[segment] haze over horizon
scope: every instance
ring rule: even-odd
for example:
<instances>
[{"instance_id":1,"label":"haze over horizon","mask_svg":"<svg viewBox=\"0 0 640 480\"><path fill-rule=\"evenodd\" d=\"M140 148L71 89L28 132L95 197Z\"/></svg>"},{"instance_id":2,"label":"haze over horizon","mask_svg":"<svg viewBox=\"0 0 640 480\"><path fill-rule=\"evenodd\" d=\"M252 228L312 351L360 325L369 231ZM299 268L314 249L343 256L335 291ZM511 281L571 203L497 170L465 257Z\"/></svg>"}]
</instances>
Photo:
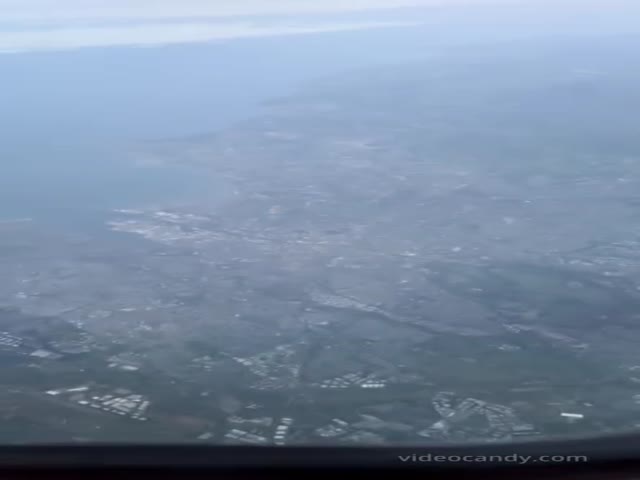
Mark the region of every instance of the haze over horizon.
<instances>
[{"instance_id":1,"label":"haze over horizon","mask_svg":"<svg viewBox=\"0 0 640 480\"><path fill-rule=\"evenodd\" d=\"M541 0L336 0L317 2L294 0L209 1L201 0L187 0L183 2L139 0L90 1L70 0L0 0L0 53L16 53L36 51L50 51L109 46L147 46L220 41L256 37L314 34L325 32L393 28L432 22L432 12L450 10L463 15L470 11L480 16L479 21L493 23L498 29L503 22L502 15L513 15L531 26L536 23L543 29L575 22L574 14L588 17L614 11L629 4L629 0L565 0L559 1ZM578 18L577 23L586 21Z\"/></svg>"}]
</instances>

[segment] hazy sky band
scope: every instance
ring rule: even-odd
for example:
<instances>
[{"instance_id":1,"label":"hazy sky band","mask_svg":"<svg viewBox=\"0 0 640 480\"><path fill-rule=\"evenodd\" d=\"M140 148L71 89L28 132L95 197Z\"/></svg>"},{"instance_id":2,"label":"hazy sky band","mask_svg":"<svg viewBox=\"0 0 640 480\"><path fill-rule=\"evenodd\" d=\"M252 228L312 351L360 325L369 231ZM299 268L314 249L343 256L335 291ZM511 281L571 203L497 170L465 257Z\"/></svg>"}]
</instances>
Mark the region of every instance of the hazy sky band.
<instances>
[{"instance_id":1,"label":"hazy sky band","mask_svg":"<svg viewBox=\"0 0 640 480\"><path fill-rule=\"evenodd\" d=\"M532 7L551 15L555 9L587 10L593 7L612 9L617 5L627 5L628 0L475 0L179 0L0 0L0 53L58 50L112 46L144 46L221 41L251 37L305 34L382 28L416 24L408 13L405 17L394 16L387 20L390 11L406 8L426 9L448 7L464 8L469 7L482 8L492 6ZM366 18L354 17L353 13L367 13Z\"/></svg>"},{"instance_id":2,"label":"hazy sky band","mask_svg":"<svg viewBox=\"0 0 640 480\"><path fill-rule=\"evenodd\" d=\"M157 24L134 26L124 26L85 28L71 28L41 31L9 32L0 35L0 53L15 53L29 51L63 50L92 47L119 46L144 46L210 42L245 38L308 34L406 26L415 25L415 23L403 22L376 22L342 23L335 22L327 24L266 26L238 23L211 23Z\"/></svg>"},{"instance_id":3,"label":"hazy sky band","mask_svg":"<svg viewBox=\"0 0 640 480\"><path fill-rule=\"evenodd\" d=\"M0 0L0 22L41 22L115 20L170 19L204 17L228 17L250 15L282 15L336 13L391 9L407 7L423 7L509 3L522 3L528 0L182 0L178 1L172 0Z\"/></svg>"}]
</instances>

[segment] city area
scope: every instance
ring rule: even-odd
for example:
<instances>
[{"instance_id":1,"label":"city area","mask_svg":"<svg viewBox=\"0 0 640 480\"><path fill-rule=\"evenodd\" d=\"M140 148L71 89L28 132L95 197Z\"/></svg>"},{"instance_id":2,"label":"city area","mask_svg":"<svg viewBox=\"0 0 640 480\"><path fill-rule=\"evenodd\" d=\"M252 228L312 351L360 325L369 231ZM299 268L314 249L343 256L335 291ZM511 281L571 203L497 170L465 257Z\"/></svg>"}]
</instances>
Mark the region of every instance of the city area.
<instances>
[{"instance_id":1,"label":"city area","mask_svg":"<svg viewBox=\"0 0 640 480\"><path fill-rule=\"evenodd\" d=\"M356 73L271 102L258 116L211 135L138 144L127 153L140 169L183 168L198 172L211 187L196 197L135 204L96 213L90 227L21 218L0 221L0 414L2 443L101 441L262 445L339 444L439 444L453 442L519 441L554 436L582 436L640 428L640 224L638 220L640 161L637 139L613 147L604 140L631 134L636 119L622 114L610 123L590 119L580 106L588 104L614 117L617 93L606 103L607 93L636 85L640 71L629 72L605 56L597 58L608 77L567 61L567 54L519 63L514 52L476 62L451 65L414 65Z\"/></svg>"}]
</instances>

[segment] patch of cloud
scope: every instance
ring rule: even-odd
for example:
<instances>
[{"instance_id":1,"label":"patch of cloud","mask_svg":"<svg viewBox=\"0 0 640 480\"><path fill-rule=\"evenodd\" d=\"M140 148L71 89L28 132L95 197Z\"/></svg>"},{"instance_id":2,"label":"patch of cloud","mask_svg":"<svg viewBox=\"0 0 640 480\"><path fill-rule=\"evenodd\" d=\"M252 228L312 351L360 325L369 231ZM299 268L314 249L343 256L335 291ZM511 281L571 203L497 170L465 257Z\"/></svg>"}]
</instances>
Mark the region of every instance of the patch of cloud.
<instances>
[{"instance_id":1,"label":"patch of cloud","mask_svg":"<svg viewBox=\"0 0 640 480\"><path fill-rule=\"evenodd\" d=\"M523 0L0 0L0 22L22 22L101 21L124 21L156 19L160 20L203 17L261 16L335 13L415 7L447 6L461 4L494 3L502 1L518 2Z\"/></svg>"},{"instance_id":2,"label":"patch of cloud","mask_svg":"<svg viewBox=\"0 0 640 480\"><path fill-rule=\"evenodd\" d=\"M588 4L602 4L603 0L0 0L0 53L75 49L91 47L122 46L147 46L184 43L209 42L263 36L292 35L392 27L415 24L411 15L394 16L395 21L384 20L385 13L391 9L414 8L501 6L533 5L548 13L557 5L580 4L582 11ZM366 21L361 15L351 16L345 15L354 12L368 13ZM606 0L610 4L630 0ZM396 21L407 17L407 22Z\"/></svg>"},{"instance_id":3,"label":"patch of cloud","mask_svg":"<svg viewBox=\"0 0 640 480\"><path fill-rule=\"evenodd\" d=\"M95 47L130 46L149 46L188 43L201 43L246 38L320 33L409 26L418 24L414 22L367 22L290 25L264 25L245 23L225 23L184 23L152 24L104 27L71 28L23 31L8 31L0 34L0 53L19 53L33 51L51 51Z\"/></svg>"},{"instance_id":4,"label":"patch of cloud","mask_svg":"<svg viewBox=\"0 0 640 480\"><path fill-rule=\"evenodd\" d=\"M61 50L95 47L118 46L146 46L217 41L266 36L295 35L402 26L412 22L386 21L378 18L358 19L323 18L322 15L438 4L466 0L178 0L0 0L0 53Z\"/></svg>"},{"instance_id":5,"label":"patch of cloud","mask_svg":"<svg viewBox=\"0 0 640 480\"><path fill-rule=\"evenodd\" d=\"M637 0L0 0L0 25L19 24L25 25L42 24L96 23L129 22L154 20L163 22L198 18L202 20L246 16L277 16L331 14L355 12L382 11L391 9L475 6L538 6L547 10L566 7L583 9L595 6L608 9L625 8Z\"/></svg>"}]
</instances>

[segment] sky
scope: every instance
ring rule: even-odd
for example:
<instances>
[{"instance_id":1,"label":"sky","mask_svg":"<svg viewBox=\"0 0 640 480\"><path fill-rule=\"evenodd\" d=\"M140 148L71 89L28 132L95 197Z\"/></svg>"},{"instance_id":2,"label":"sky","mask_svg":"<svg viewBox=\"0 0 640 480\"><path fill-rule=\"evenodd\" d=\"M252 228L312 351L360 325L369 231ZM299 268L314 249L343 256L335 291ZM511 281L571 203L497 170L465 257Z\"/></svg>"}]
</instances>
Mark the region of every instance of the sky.
<instances>
[{"instance_id":1,"label":"sky","mask_svg":"<svg viewBox=\"0 0 640 480\"><path fill-rule=\"evenodd\" d=\"M1 19L8 21L28 21L132 19L208 17L225 17L243 15L269 15L306 14L387 9L422 6L426 7L490 3L519 3L527 0L0 0Z\"/></svg>"},{"instance_id":2,"label":"sky","mask_svg":"<svg viewBox=\"0 0 640 480\"><path fill-rule=\"evenodd\" d=\"M433 0L243 0L0 0L0 52L11 53L30 51L75 49L90 47L131 45L148 46L163 44L206 42L248 37L284 35L379 28L397 26L398 21L342 21L334 19L330 21L317 18L318 14L338 13L352 11L409 7L427 3L434 4ZM305 15L304 21L291 19L291 15Z\"/></svg>"},{"instance_id":3,"label":"sky","mask_svg":"<svg viewBox=\"0 0 640 480\"><path fill-rule=\"evenodd\" d=\"M182 43L197 43L227 40L237 38L385 28L416 24L409 14L404 19L386 18L391 9L457 7L496 4L519 4L532 0L0 0L0 53L13 53L48 50L60 50L107 46L147 46ZM366 18L354 18L353 13L368 14ZM339 18L348 14L348 18Z\"/></svg>"},{"instance_id":4,"label":"sky","mask_svg":"<svg viewBox=\"0 0 640 480\"><path fill-rule=\"evenodd\" d=\"M288 35L395 27L420 23L412 14L417 9L427 12L431 9L451 9L535 6L539 11L548 13L563 8L581 15L591 8L611 10L631 0L0 0L0 53L14 53L112 46L149 46L171 44L228 41L237 38Z\"/></svg>"}]
</instances>

